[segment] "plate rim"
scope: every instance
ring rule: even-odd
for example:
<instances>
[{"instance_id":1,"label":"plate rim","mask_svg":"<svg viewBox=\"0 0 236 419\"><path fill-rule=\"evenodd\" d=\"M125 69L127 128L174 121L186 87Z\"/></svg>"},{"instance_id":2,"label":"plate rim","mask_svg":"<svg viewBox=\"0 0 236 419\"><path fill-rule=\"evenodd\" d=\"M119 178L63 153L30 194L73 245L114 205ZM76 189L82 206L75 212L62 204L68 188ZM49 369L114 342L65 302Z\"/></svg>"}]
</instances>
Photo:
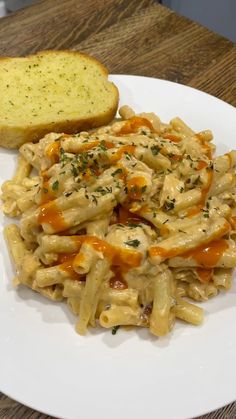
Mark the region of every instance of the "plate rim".
<instances>
[{"instance_id":1,"label":"plate rim","mask_svg":"<svg viewBox=\"0 0 236 419\"><path fill-rule=\"evenodd\" d=\"M133 78L133 77L142 79L146 79L155 80L166 83L167 84L171 84L175 85L180 86L187 89L187 90L191 90L200 93L220 102L225 105L229 106L231 108L236 111L236 107L233 105L211 94L202 90L185 84L173 81L152 76L148 76L136 75L126 74L122 73L122 74L115 73L111 73L110 75L109 73L109 77L128 77Z\"/></svg>"}]
</instances>

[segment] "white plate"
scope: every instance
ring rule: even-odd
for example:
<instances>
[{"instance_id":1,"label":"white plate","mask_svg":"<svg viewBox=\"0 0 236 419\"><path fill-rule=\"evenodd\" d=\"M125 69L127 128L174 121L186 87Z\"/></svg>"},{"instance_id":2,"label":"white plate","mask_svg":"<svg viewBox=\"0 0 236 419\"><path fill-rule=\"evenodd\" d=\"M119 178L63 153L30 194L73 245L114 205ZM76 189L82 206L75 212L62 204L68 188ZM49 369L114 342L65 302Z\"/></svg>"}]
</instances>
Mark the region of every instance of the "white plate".
<instances>
[{"instance_id":1,"label":"white plate","mask_svg":"<svg viewBox=\"0 0 236 419\"><path fill-rule=\"evenodd\" d=\"M110 331L99 330L92 331L85 337L80 337L74 330L75 318L67 309L66 305L53 303L24 288L17 290L13 289L12 282L13 273L4 241L1 234L0 287L0 390L16 400L33 408L61 418L74 419L124 419L137 418L183 419L199 415L220 407L236 399L236 365L235 361L236 341L236 287L203 305L205 309L205 322L200 328L178 323L169 337L158 339L150 336L146 329L132 332L120 331L114 337ZM177 115L184 119L194 130L213 129L219 154L236 146L236 113L233 107L215 98L194 89L162 80L132 76L112 76L120 91L121 104L129 104L137 111L154 111L165 121ZM12 176L16 153L0 150L1 181ZM1 214L0 223L2 227L6 221Z\"/></svg>"}]
</instances>

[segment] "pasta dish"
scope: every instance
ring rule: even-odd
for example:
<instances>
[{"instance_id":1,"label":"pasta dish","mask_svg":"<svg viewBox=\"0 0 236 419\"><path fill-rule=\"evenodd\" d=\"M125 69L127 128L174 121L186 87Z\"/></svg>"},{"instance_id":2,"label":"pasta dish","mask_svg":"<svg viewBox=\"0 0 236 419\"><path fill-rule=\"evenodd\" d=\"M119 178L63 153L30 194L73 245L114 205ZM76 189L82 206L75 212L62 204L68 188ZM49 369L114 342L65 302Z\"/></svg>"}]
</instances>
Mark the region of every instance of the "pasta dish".
<instances>
[{"instance_id":1,"label":"pasta dish","mask_svg":"<svg viewBox=\"0 0 236 419\"><path fill-rule=\"evenodd\" d=\"M146 327L156 336L162 336L170 332L177 318L195 325L201 324L204 310L188 300L201 302L217 295L219 291L231 289L232 270L236 265L236 248L235 243L236 221L235 170L236 162L236 150L213 159L214 146L212 133L208 130L196 133L178 117L165 124L153 113L135 114L131 108L124 106L119 111L121 117L108 126L73 135L51 133L42 138L37 144L27 143L20 148L17 170L13 178L2 185L3 210L6 215L20 218L19 224L10 224L5 229L5 235L16 270L15 284L23 284L35 291L55 301L65 300L72 311L78 318L76 329L79 334L84 335L88 326L95 326L98 322L102 327L115 329L120 326L131 325Z\"/></svg>"}]
</instances>

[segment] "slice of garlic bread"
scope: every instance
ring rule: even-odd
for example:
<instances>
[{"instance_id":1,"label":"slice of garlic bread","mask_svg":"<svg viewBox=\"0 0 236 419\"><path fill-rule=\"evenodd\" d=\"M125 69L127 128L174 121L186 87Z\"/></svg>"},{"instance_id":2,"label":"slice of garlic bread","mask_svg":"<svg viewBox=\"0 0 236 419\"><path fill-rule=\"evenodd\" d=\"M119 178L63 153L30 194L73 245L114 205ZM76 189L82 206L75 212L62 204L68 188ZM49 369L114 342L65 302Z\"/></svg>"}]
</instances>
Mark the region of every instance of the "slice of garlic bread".
<instances>
[{"instance_id":1,"label":"slice of garlic bread","mask_svg":"<svg viewBox=\"0 0 236 419\"><path fill-rule=\"evenodd\" d=\"M0 57L0 146L8 148L18 148L24 143L30 141L36 142L48 132L56 132L73 133L108 124L116 114L119 96L118 90L114 84L108 81L108 71L101 63L94 58L80 52L65 50L59 51L49 50L25 57Z\"/></svg>"}]
</instances>

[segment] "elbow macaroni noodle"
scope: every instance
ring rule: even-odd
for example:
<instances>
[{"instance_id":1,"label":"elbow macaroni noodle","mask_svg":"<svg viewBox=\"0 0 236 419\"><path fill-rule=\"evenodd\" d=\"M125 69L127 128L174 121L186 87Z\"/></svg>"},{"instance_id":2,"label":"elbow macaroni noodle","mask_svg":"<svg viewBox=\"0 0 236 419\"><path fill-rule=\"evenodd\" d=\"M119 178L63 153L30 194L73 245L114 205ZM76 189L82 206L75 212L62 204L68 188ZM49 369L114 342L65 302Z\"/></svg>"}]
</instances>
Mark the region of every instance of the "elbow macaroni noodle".
<instances>
[{"instance_id":1,"label":"elbow macaroni noodle","mask_svg":"<svg viewBox=\"0 0 236 419\"><path fill-rule=\"evenodd\" d=\"M53 300L67 300L68 306L78 318L76 329L81 335L85 334L88 326L95 326L98 322L105 328L123 325L147 326L155 336L166 335L172 328L177 317L196 326L202 322L204 310L183 299L188 297L196 301L204 301L224 290L230 289L232 278L232 270L236 265L236 248L235 243L236 221L235 171L236 161L236 150L213 159L214 148L211 131L194 132L178 117L164 125L154 113L135 115L132 109L124 105L120 110L121 119L115 121L109 126L73 135L50 133L36 144L28 143L21 146L16 173L13 178L2 185L2 197L5 215L20 218L19 226L12 224L5 227L5 235L16 270L16 283L25 285ZM33 168L37 170L37 176L31 172Z\"/></svg>"}]
</instances>

